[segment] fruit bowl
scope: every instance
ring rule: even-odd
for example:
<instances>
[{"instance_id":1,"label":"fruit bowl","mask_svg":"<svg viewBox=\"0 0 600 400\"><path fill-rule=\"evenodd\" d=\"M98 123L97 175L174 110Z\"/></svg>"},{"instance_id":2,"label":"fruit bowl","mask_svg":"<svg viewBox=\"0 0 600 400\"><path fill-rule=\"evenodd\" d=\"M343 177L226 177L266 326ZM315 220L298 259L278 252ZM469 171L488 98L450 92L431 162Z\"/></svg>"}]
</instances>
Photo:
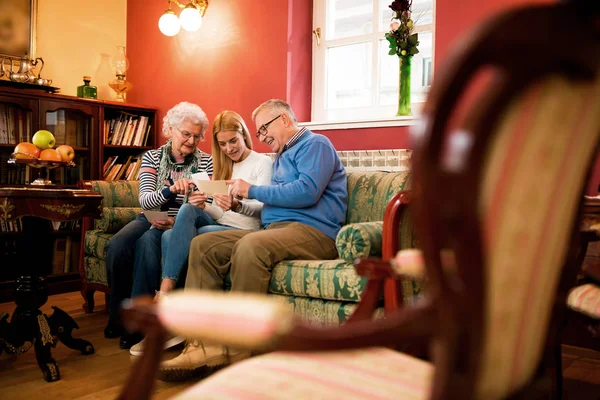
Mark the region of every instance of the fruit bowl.
<instances>
[{"instance_id":1,"label":"fruit bowl","mask_svg":"<svg viewBox=\"0 0 600 400\"><path fill-rule=\"evenodd\" d=\"M31 167L39 169L38 178L30 184L37 185L49 185L53 183L48 179L48 169L51 169L59 167L74 167L77 165L72 161L65 162L63 161L41 160L30 155L29 156L33 158L24 159L26 158L15 158L16 153L12 153L11 157L7 162L10 164L25 164Z\"/></svg>"}]
</instances>

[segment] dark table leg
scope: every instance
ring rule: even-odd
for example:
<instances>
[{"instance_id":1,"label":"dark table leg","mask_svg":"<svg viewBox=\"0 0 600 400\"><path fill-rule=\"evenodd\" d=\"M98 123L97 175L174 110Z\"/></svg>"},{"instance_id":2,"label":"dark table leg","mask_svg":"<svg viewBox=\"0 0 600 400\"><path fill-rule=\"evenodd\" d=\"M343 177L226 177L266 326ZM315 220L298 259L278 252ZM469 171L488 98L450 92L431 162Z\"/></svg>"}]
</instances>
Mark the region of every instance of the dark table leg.
<instances>
[{"instance_id":1,"label":"dark table leg","mask_svg":"<svg viewBox=\"0 0 600 400\"><path fill-rule=\"evenodd\" d=\"M54 313L48 317L38 309L46 303L48 296L46 287L42 279L37 277L22 277L17 280L17 287L15 291L15 301L17 305L9 324L6 321L7 315L0 316L0 348L4 347L4 351L16 354L24 353L34 344L36 359L46 381L51 382L60 380L60 371L51 354L51 348L55 346L60 339L67 347L78 350L84 355L93 354L94 349L91 343L85 340L72 337L72 331L79 328L75 321L65 312L54 306Z\"/></svg>"}]
</instances>

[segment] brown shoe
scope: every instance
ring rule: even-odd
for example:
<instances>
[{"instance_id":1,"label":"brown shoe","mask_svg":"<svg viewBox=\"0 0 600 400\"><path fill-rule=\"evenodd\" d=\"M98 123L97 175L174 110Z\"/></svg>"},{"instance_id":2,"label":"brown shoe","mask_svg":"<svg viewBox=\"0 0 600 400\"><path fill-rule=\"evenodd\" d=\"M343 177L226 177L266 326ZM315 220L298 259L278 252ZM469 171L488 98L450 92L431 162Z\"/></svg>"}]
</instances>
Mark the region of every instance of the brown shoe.
<instances>
[{"instance_id":1,"label":"brown shoe","mask_svg":"<svg viewBox=\"0 0 600 400\"><path fill-rule=\"evenodd\" d=\"M189 340L181 354L173 359L162 362L159 368L158 379L166 381L180 381L188 379L192 377L205 377L218 370L230 364L250 357L250 352L246 351L239 351L220 345L204 345L201 341L195 340Z\"/></svg>"}]
</instances>

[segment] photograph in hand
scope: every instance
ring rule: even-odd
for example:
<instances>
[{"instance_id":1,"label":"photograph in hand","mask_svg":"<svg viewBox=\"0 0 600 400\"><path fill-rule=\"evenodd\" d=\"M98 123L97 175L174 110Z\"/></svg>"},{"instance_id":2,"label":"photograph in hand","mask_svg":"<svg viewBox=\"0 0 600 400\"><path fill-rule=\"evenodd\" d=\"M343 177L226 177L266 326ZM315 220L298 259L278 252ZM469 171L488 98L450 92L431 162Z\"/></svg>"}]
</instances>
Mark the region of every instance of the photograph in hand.
<instances>
[{"instance_id":1,"label":"photograph in hand","mask_svg":"<svg viewBox=\"0 0 600 400\"><path fill-rule=\"evenodd\" d=\"M144 211L144 214L149 222L160 221L164 221L168 219L168 212L166 211Z\"/></svg>"},{"instance_id":2,"label":"photograph in hand","mask_svg":"<svg viewBox=\"0 0 600 400\"><path fill-rule=\"evenodd\" d=\"M211 196L216 193L219 194L228 194L228 186L225 180L208 181L204 180L194 180L194 182L200 192L202 192L209 196Z\"/></svg>"}]
</instances>

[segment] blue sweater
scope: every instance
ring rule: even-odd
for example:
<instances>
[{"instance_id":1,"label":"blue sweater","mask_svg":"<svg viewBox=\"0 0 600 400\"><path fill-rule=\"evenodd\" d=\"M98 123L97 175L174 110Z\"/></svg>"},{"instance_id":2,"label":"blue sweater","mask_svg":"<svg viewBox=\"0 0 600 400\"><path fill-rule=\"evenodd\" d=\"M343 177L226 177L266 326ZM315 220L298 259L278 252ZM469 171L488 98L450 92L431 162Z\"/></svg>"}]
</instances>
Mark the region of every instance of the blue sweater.
<instances>
[{"instance_id":1,"label":"blue sweater","mask_svg":"<svg viewBox=\"0 0 600 400\"><path fill-rule=\"evenodd\" d=\"M324 136L307 131L290 147L277 157L273 166L273 172L270 185L260 186L251 186L249 190L249 197L264 203L262 214L262 221L264 225L276 222L299 222L314 227L335 240L337 233L345 222L348 198L346 172L331 142Z\"/></svg>"}]
</instances>

